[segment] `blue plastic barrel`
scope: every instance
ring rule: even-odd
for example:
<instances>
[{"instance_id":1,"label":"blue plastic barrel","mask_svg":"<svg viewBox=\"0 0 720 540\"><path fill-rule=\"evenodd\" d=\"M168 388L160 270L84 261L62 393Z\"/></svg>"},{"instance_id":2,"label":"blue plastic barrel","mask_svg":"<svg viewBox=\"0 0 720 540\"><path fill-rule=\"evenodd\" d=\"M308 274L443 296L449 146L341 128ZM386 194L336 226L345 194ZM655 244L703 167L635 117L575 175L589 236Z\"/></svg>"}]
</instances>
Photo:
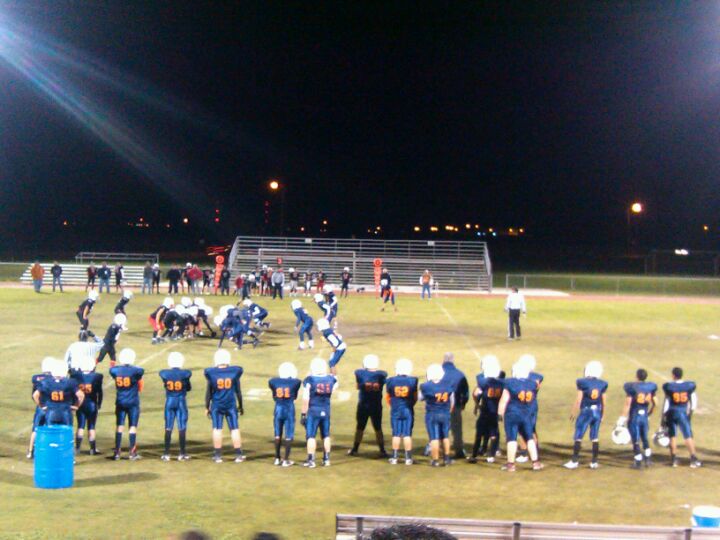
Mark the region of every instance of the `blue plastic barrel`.
<instances>
[{"instance_id":1,"label":"blue plastic barrel","mask_svg":"<svg viewBox=\"0 0 720 540\"><path fill-rule=\"evenodd\" d=\"M35 444L34 473L35 487L49 489L56 489L72 487L74 480L74 440L72 427L63 425L51 425L37 428Z\"/></svg>"},{"instance_id":2,"label":"blue plastic barrel","mask_svg":"<svg viewBox=\"0 0 720 540\"><path fill-rule=\"evenodd\" d=\"M712 506L698 506L693 508L692 513L692 524L697 527L720 528L720 507Z\"/></svg>"}]
</instances>

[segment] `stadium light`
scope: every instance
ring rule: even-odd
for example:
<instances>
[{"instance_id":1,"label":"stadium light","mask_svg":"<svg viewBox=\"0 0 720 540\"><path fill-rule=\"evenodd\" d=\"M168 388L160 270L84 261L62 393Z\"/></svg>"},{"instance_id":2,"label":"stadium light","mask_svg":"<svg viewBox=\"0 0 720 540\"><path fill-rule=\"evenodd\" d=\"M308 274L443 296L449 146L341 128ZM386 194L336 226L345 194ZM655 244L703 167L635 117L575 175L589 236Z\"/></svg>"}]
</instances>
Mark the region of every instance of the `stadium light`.
<instances>
[{"instance_id":1,"label":"stadium light","mask_svg":"<svg viewBox=\"0 0 720 540\"><path fill-rule=\"evenodd\" d=\"M705 232L709 231L709 226L707 225L703 225L703 229Z\"/></svg>"},{"instance_id":2,"label":"stadium light","mask_svg":"<svg viewBox=\"0 0 720 540\"><path fill-rule=\"evenodd\" d=\"M438 227L436 226L431 226L430 229L431 232L438 232Z\"/></svg>"},{"instance_id":3,"label":"stadium light","mask_svg":"<svg viewBox=\"0 0 720 540\"><path fill-rule=\"evenodd\" d=\"M413 228L414 232L420 232L421 228L418 226L414 226Z\"/></svg>"},{"instance_id":4,"label":"stadium light","mask_svg":"<svg viewBox=\"0 0 720 540\"><path fill-rule=\"evenodd\" d=\"M632 213L639 214L643 212L643 205L639 202L635 202L631 205L630 209Z\"/></svg>"},{"instance_id":5,"label":"stadium light","mask_svg":"<svg viewBox=\"0 0 720 540\"><path fill-rule=\"evenodd\" d=\"M280 185L278 181L276 180L271 180L268 185L271 191L277 191L280 187Z\"/></svg>"},{"instance_id":6,"label":"stadium light","mask_svg":"<svg viewBox=\"0 0 720 540\"><path fill-rule=\"evenodd\" d=\"M184 224L188 224L189 223L189 219L186 217L185 218L184 217L182 221Z\"/></svg>"}]
</instances>

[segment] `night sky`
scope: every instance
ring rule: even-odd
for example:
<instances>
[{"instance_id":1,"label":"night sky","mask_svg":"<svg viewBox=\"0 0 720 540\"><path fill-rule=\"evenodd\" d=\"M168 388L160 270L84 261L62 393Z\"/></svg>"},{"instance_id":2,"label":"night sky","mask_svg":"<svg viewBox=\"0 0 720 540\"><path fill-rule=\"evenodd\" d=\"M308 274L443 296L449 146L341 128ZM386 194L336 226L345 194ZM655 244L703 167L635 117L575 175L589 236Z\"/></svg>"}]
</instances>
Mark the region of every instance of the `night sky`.
<instances>
[{"instance_id":1,"label":"night sky","mask_svg":"<svg viewBox=\"0 0 720 540\"><path fill-rule=\"evenodd\" d=\"M626 208L636 199L645 204L640 233L648 247L715 244L720 198L720 5L714 2L539 2L508 6L506 2L194 2L25 0L0 3L0 149L1 251L8 252L21 243L57 251L57 243L119 250L130 232L147 246L182 241L229 242L234 235L276 232L280 195L268 195L267 179L277 178L285 190L285 225L293 235L318 234L323 219L329 220L327 236L366 236L368 227L382 226L381 237L429 237L428 226L479 224L484 228L525 227L528 241L623 247L626 233ZM22 54L37 55L64 82L53 89L72 97L101 117L114 145L61 106L7 60ZM1 36L8 27L38 44L29 48ZM263 223L263 201L271 200L271 231ZM139 231L126 225L142 217L151 227Z\"/></svg>"}]
</instances>

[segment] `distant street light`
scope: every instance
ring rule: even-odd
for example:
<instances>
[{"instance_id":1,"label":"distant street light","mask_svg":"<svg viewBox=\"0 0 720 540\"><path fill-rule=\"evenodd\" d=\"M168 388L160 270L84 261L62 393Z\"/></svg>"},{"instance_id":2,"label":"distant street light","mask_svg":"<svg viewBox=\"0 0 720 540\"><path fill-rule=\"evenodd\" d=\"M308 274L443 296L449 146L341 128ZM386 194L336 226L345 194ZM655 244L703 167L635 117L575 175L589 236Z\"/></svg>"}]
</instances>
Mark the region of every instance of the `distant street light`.
<instances>
[{"instance_id":1,"label":"distant street light","mask_svg":"<svg viewBox=\"0 0 720 540\"><path fill-rule=\"evenodd\" d=\"M279 234L281 237L284 233L284 225L285 203L285 193L286 189L281 185L279 181L275 179L271 179L268 184L268 187L271 192L279 192L280 196L280 205L279 228Z\"/></svg>"},{"instance_id":2,"label":"distant street light","mask_svg":"<svg viewBox=\"0 0 720 540\"><path fill-rule=\"evenodd\" d=\"M636 202L631 205L630 209L632 213L638 214L642 212L643 210L643 206L640 202Z\"/></svg>"},{"instance_id":3,"label":"distant street light","mask_svg":"<svg viewBox=\"0 0 720 540\"><path fill-rule=\"evenodd\" d=\"M280 186L279 182L275 180L271 180L269 183L269 188L274 191L278 190Z\"/></svg>"},{"instance_id":4,"label":"distant street light","mask_svg":"<svg viewBox=\"0 0 720 540\"><path fill-rule=\"evenodd\" d=\"M639 216L644 210L643 204L636 201L630 205L627 209L626 215L627 219L627 246L628 254L632 254L633 249L636 243L636 238L634 238L632 224L632 216L634 215Z\"/></svg>"}]
</instances>

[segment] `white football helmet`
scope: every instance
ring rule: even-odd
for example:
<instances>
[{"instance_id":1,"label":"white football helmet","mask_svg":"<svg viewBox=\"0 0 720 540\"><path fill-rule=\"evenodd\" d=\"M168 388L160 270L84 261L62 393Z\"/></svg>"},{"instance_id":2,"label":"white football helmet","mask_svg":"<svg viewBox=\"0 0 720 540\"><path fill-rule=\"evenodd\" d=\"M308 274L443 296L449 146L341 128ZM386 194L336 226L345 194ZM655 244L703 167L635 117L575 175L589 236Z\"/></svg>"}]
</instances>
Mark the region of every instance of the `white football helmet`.
<instances>
[{"instance_id":1,"label":"white football helmet","mask_svg":"<svg viewBox=\"0 0 720 540\"><path fill-rule=\"evenodd\" d=\"M224 318L227 316L228 312L236 306L230 305L225 305L220 308L219 314Z\"/></svg>"},{"instance_id":2,"label":"white football helmet","mask_svg":"<svg viewBox=\"0 0 720 540\"><path fill-rule=\"evenodd\" d=\"M125 326L127 322L127 318L126 315L122 313L119 313L115 315L113 319L113 323L122 327L126 327Z\"/></svg>"},{"instance_id":3,"label":"white football helmet","mask_svg":"<svg viewBox=\"0 0 720 540\"><path fill-rule=\"evenodd\" d=\"M481 367L483 374L486 378L498 378L500 371L500 367L498 359L495 355L487 355L482 358L481 363Z\"/></svg>"},{"instance_id":4,"label":"white football helmet","mask_svg":"<svg viewBox=\"0 0 720 540\"><path fill-rule=\"evenodd\" d=\"M396 365L396 375L404 375L408 376L411 375L413 367L412 362L408 359L402 358L397 360Z\"/></svg>"},{"instance_id":5,"label":"white football helmet","mask_svg":"<svg viewBox=\"0 0 720 540\"><path fill-rule=\"evenodd\" d=\"M668 447L670 443L670 438L668 435L667 429L660 426L653 436L653 441L655 444L664 448Z\"/></svg>"},{"instance_id":6,"label":"white football helmet","mask_svg":"<svg viewBox=\"0 0 720 540\"><path fill-rule=\"evenodd\" d=\"M314 301L317 303L324 301L324 297L323 294L319 293L316 293L314 296Z\"/></svg>"},{"instance_id":7,"label":"white football helmet","mask_svg":"<svg viewBox=\"0 0 720 540\"><path fill-rule=\"evenodd\" d=\"M534 371L536 367L536 358L531 354L522 354L518 360L518 363L522 363L527 365L529 373L530 372Z\"/></svg>"},{"instance_id":8,"label":"white football helmet","mask_svg":"<svg viewBox=\"0 0 720 540\"><path fill-rule=\"evenodd\" d=\"M213 320L215 324L215 325L219 327L222 323L224 319L225 318L221 315L216 315Z\"/></svg>"},{"instance_id":9,"label":"white football helmet","mask_svg":"<svg viewBox=\"0 0 720 540\"><path fill-rule=\"evenodd\" d=\"M125 291L123 294L123 298L130 300L133 296L133 292L131 291Z\"/></svg>"},{"instance_id":10,"label":"white football helmet","mask_svg":"<svg viewBox=\"0 0 720 540\"><path fill-rule=\"evenodd\" d=\"M130 348L124 348L119 352L118 356L118 360L119 364L124 365L133 365L136 359L136 354L134 350Z\"/></svg>"},{"instance_id":11,"label":"white football helmet","mask_svg":"<svg viewBox=\"0 0 720 540\"><path fill-rule=\"evenodd\" d=\"M300 300L296 299L291 302L291 309L295 310L300 308L302 307L302 303Z\"/></svg>"},{"instance_id":12,"label":"white football helmet","mask_svg":"<svg viewBox=\"0 0 720 540\"><path fill-rule=\"evenodd\" d=\"M68 371L68 367L65 361L59 359L53 358L50 368L50 372L52 376L58 378L65 377Z\"/></svg>"},{"instance_id":13,"label":"white football helmet","mask_svg":"<svg viewBox=\"0 0 720 540\"><path fill-rule=\"evenodd\" d=\"M631 441L631 436L629 431L626 427L616 426L612 432L612 440L614 444L619 445L628 445Z\"/></svg>"},{"instance_id":14,"label":"white football helmet","mask_svg":"<svg viewBox=\"0 0 720 540\"><path fill-rule=\"evenodd\" d=\"M231 355L229 351L225 349L218 349L214 355L214 366L225 365L229 365L231 362Z\"/></svg>"},{"instance_id":15,"label":"white football helmet","mask_svg":"<svg viewBox=\"0 0 720 540\"><path fill-rule=\"evenodd\" d=\"M250 307L252 304L253 303L252 300L246 298L242 301L242 305L246 307Z\"/></svg>"},{"instance_id":16,"label":"white football helmet","mask_svg":"<svg viewBox=\"0 0 720 540\"><path fill-rule=\"evenodd\" d=\"M292 267L290 267L288 271L291 273L295 272L295 269Z\"/></svg>"},{"instance_id":17,"label":"white football helmet","mask_svg":"<svg viewBox=\"0 0 720 540\"><path fill-rule=\"evenodd\" d=\"M172 308L174 305L174 301L172 297L166 297L164 300L162 305L166 308Z\"/></svg>"},{"instance_id":18,"label":"white football helmet","mask_svg":"<svg viewBox=\"0 0 720 540\"><path fill-rule=\"evenodd\" d=\"M323 358L317 357L311 361L310 368L311 374L314 376L323 376L327 374L328 370L328 366L326 361Z\"/></svg>"},{"instance_id":19,"label":"white football helmet","mask_svg":"<svg viewBox=\"0 0 720 540\"><path fill-rule=\"evenodd\" d=\"M177 314L181 316L185 315L186 313L186 309L183 305L179 305L174 308L174 309Z\"/></svg>"},{"instance_id":20,"label":"white football helmet","mask_svg":"<svg viewBox=\"0 0 720 540\"><path fill-rule=\"evenodd\" d=\"M204 306L205 304L204 298L200 297L196 297L195 299L194 297L193 303L198 306Z\"/></svg>"},{"instance_id":21,"label":"white football helmet","mask_svg":"<svg viewBox=\"0 0 720 540\"><path fill-rule=\"evenodd\" d=\"M528 378L531 370L528 363L522 361L522 359L516 362L512 367L512 378L524 379Z\"/></svg>"},{"instance_id":22,"label":"white football helmet","mask_svg":"<svg viewBox=\"0 0 720 540\"><path fill-rule=\"evenodd\" d=\"M181 305L187 308L188 307L191 305L192 305L192 300L188 297L182 297L181 300Z\"/></svg>"},{"instance_id":23,"label":"white football helmet","mask_svg":"<svg viewBox=\"0 0 720 540\"><path fill-rule=\"evenodd\" d=\"M600 378L603 373L603 365L598 361L594 360L587 363L584 372L584 377Z\"/></svg>"},{"instance_id":24,"label":"white football helmet","mask_svg":"<svg viewBox=\"0 0 720 540\"><path fill-rule=\"evenodd\" d=\"M330 324L328 320L324 318L320 318L317 322L317 327L320 332L324 331L330 328Z\"/></svg>"},{"instance_id":25,"label":"white football helmet","mask_svg":"<svg viewBox=\"0 0 720 540\"><path fill-rule=\"evenodd\" d=\"M323 291L326 293L329 293L333 291L333 286L329 284L328 284L323 287Z\"/></svg>"},{"instance_id":26,"label":"white football helmet","mask_svg":"<svg viewBox=\"0 0 720 540\"><path fill-rule=\"evenodd\" d=\"M345 272L349 272L349 267L344 267L343 271Z\"/></svg>"},{"instance_id":27,"label":"white football helmet","mask_svg":"<svg viewBox=\"0 0 720 540\"><path fill-rule=\"evenodd\" d=\"M444 371L441 364L435 363L429 366L426 373L428 381L438 381L442 379L444 375Z\"/></svg>"},{"instance_id":28,"label":"white football helmet","mask_svg":"<svg viewBox=\"0 0 720 540\"><path fill-rule=\"evenodd\" d=\"M379 357L373 354L369 354L364 357L363 362L363 367L367 369L377 369L379 365Z\"/></svg>"},{"instance_id":29,"label":"white football helmet","mask_svg":"<svg viewBox=\"0 0 720 540\"><path fill-rule=\"evenodd\" d=\"M88 293L88 299L92 301L97 301L99 297L99 293L97 291L93 290Z\"/></svg>"},{"instance_id":30,"label":"white football helmet","mask_svg":"<svg viewBox=\"0 0 720 540\"><path fill-rule=\"evenodd\" d=\"M197 317L198 313L199 312L198 307L193 305L194 306L191 306L186 309L186 313L193 317Z\"/></svg>"},{"instance_id":31,"label":"white football helmet","mask_svg":"<svg viewBox=\"0 0 720 540\"><path fill-rule=\"evenodd\" d=\"M182 368L184 365L185 359L182 353L174 351L168 355L167 363L170 368Z\"/></svg>"},{"instance_id":32,"label":"white football helmet","mask_svg":"<svg viewBox=\"0 0 720 540\"><path fill-rule=\"evenodd\" d=\"M289 362L284 362L279 366L278 370L278 374L280 378L297 378L297 369L293 363Z\"/></svg>"},{"instance_id":33,"label":"white football helmet","mask_svg":"<svg viewBox=\"0 0 720 540\"><path fill-rule=\"evenodd\" d=\"M52 368L53 362L57 360L53 357L48 356L48 357L43 358L42 362L41 363L41 372L44 373L50 373Z\"/></svg>"}]
</instances>

